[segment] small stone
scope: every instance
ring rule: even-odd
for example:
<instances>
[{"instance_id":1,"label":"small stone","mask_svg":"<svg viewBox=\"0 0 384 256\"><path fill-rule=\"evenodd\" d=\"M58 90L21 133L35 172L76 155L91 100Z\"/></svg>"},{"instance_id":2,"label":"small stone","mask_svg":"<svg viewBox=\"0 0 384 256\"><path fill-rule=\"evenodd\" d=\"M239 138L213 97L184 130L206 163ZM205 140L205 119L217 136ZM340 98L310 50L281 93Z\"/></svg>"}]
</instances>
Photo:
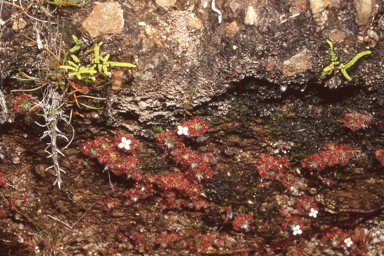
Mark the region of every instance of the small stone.
<instances>
[{"instance_id":1,"label":"small stone","mask_svg":"<svg viewBox=\"0 0 384 256\"><path fill-rule=\"evenodd\" d=\"M288 60L284 61L284 62L281 68L280 68L284 75L289 76L293 76L303 72L311 68L311 61L312 57L310 53L310 51L305 48L304 50L292 57Z\"/></svg>"},{"instance_id":2,"label":"small stone","mask_svg":"<svg viewBox=\"0 0 384 256\"><path fill-rule=\"evenodd\" d=\"M331 89L335 89L339 87L341 85L342 81L340 77L341 76L332 76L330 79L325 82L325 87L329 87Z\"/></svg>"},{"instance_id":3,"label":"small stone","mask_svg":"<svg viewBox=\"0 0 384 256\"><path fill-rule=\"evenodd\" d=\"M310 194L315 195L317 194L317 189L315 188L310 188L309 191Z\"/></svg>"},{"instance_id":4,"label":"small stone","mask_svg":"<svg viewBox=\"0 0 384 256\"><path fill-rule=\"evenodd\" d=\"M113 90L117 90L121 88L122 87L122 83L123 73L122 71L116 71L112 77L112 88Z\"/></svg>"},{"instance_id":5,"label":"small stone","mask_svg":"<svg viewBox=\"0 0 384 256\"><path fill-rule=\"evenodd\" d=\"M12 28L16 33L18 30L18 22L15 20L13 23Z\"/></svg>"},{"instance_id":6,"label":"small stone","mask_svg":"<svg viewBox=\"0 0 384 256\"><path fill-rule=\"evenodd\" d=\"M238 2L237 0L230 0L228 4L229 4L229 6L235 17L237 16L236 13L237 15L237 11L241 6Z\"/></svg>"},{"instance_id":7,"label":"small stone","mask_svg":"<svg viewBox=\"0 0 384 256\"><path fill-rule=\"evenodd\" d=\"M274 59L268 59L266 69L267 72L269 72L273 70L275 66L276 62L276 60Z\"/></svg>"},{"instance_id":8,"label":"small stone","mask_svg":"<svg viewBox=\"0 0 384 256\"><path fill-rule=\"evenodd\" d=\"M15 157L12 159L12 163L16 165L21 164L21 160L20 157Z\"/></svg>"},{"instance_id":9,"label":"small stone","mask_svg":"<svg viewBox=\"0 0 384 256\"><path fill-rule=\"evenodd\" d=\"M41 164L40 164L35 167L35 171L41 178L45 178L47 176L45 171L47 167L45 165Z\"/></svg>"},{"instance_id":10,"label":"small stone","mask_svg":"<svg viewBox=\"0 0 384 256\"><path fill-rule=\"evenodd\" d=\"M367 32L366 32L369 37L376 41L379 41L379 37L375 31L371 30L367 30Z\"/></svg>"},{"instance_id":11,"label":"small stone","mask_svg":"<svg viewBox=\"0 0 384 256\"><path fill-rule=\"evenodd\" d=\"M98 37L98 36L106 34L120 34L123 30L124 24L123 11L119 3L115 2L106 2L104 3L96 3L89 17L84 20L82 24L82 32L88 32L92 38Z\"/></svg>"},{"instance_id":12,"label":"small stone","mask_svg":"<svg viewBox=\"0 0 384 256\"><path fill-rule=\"evenodd\" d=\"M95 119L97 119L101 116L95 111L91 113L92 118Z\"/></svg>"},{"instance_id":13,"label":"small stone","mask_svg":"<svg viewBox=\"0 0 384 256\"><path fill-rule=\"evenodd\" d=\"M356 11L356 15L355 20L356 18L356 23L360 26L366 25L370 22L373 9L373 1L371 0L354 0L355 7Z\"/></svg>"},{"instance_id":14,"label":"small stone","mask_svg":"<svg viewBox=\"0 0 384 256\"><path fill-rule=\"evenodd\" d=\"M227 27L225 32L227 37L234 37L239 31L240 30L238 26L236 21L234 21L230 23Z\"/></svg>"},{"instance_id":15,"label":"small stone","mask_svg":"<svg viewBox=\"0 0 384 256\"><path fill-rule=\"evenodd\" d=\"M254 25L256 21L257 17L257 14L255 10L252 6L248 6L248 7L245 17L245 22L244 20L245 25Z\"/></svg>"},{"instance_id":16,"label":"small stone","mask_svg":"<svg viewBox=\"0 0 384 256\"><path fill-rule=\"evenodd\" d=\"M20 17L18 26L19 30L21 30L25 28L27 24L25 20L22 18L21 19Z\"/></svg>"},{"instance_id":17,"label":"small stone","mask_svg":"<svg viewBox=\"0 0 384 256\"><path fill-rule=\"evenodd\" d=\"M329 0L329 7L335 8L337 8L335 9L340 8L341 0Z\"/></svg>"},{"instance_id":18,"label":"small stone","mask_svg":"<svg viewBox=\"0 0 384 256\"><path fill-rule=\"evenodd\" d=\"M338 43L343 42L346 37L346 36L342 31L335 29L334 30L333 29L329 35L329 39L334 43Z\"/></svg>"},{"instance_id":19,"label":"small stone","mask_svg":"<svg viewBox=\"0 0 384 256\"><path fill-rule=\"evenodd\" d=\"M324 11L329 4L329 0L310 0L310 7L313 14L314 15L323 11Z\"/></svg>"},{"instance_id":20,"label":"small stone","mask_svg":"<svg viewBox=\"0 0 384 256\"><path fill-rule=\"evenodd\" d=\"M201 29L203 25L202 21L198 18L196 17L192 17L194 18L189 19L188 24L190 28L194 29L199 30Z\"/></svg>"},{"instance_id":21,"label":"small stone","mask_svg":"<svg viewBox=\"0 0 384 256\"><path fill-rule=\"evenodd\" d=\"M155 0L156 5L159 5L157 6L164 8L162 9L168 10L173 7L175 6L176 2L176 0Z\"/></svg>"}]
</instances>

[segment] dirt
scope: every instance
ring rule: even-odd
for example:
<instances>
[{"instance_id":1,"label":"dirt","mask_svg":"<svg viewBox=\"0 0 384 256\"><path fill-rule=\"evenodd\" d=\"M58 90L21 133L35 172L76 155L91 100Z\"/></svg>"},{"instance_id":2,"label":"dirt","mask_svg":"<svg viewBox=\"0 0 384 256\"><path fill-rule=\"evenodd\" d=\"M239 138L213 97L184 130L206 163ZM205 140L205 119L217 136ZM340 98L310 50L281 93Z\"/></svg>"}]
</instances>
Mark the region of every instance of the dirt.
<instances>
[{"instance_id":1,"label":"dirt","mask_svg":"<svg viewBox=\"0 0 384 256\"><path fill-rule=\"evenodd\" d=\"M341 107L340 114L349 109L345 102L355 98L369 99L370 95L350 93L349 97L331 102L315 89L309 101L318 101L317 107L311 111L298 111L294 109L312 105L307 103L297 104L304 99L289 91L278 100L252 101L254 95L248 84L244 84L245 89L230 92L214 103L232 101L227 115L213 118L207 114L216 111L208 106L197 110L210 124L209 131L198 141L190 140L186 142L197 154L212 153L215 158L212 178L201 181L204 186L204 197L213 207L207 207L204 211L185 208L164 210L156 199L160 197L161 189L151 197L128 206L124 205L126 198L123 194L137 182L111 173L109 182L108 173L95 159L89 159L81 153L82 143L97 138L112 138L117 134L126 134L125 130L109 127L92 118L92 113L86 114L89 118L77 117L74 121L76 138L60 159L60 164L66 171L61 189L53 185L55 178L50 170L44 171L51 164L44 151L46 141L39 139L43 131L34 128L35 124L25 124L25 116L16 117L14 124L3 125L1 140L1 150L5 157L0 171L7 176L7 184L1 188L1 203L6 210L6 217L1 218L3 254L25 254L133 254L186 255L194 253L244 252L261 254L270 249L274 254L287 253L282 241L288 239L287 244L302 245L302 254L333 255L343 253L345 249L335 249L319 239L326 231L319 231L311 235L294 237L289 229L284 231L281 226L285 219L279 213L282 206L292 207L291 214L308 218L294 209L298 198L305 196L314 198L320 211L312 226L306 226L304 230L309 233L322 225L330 228L339 226L342 221L350 221L366 230L367 247L372 255L380 255L382 243L370 244L377 235L369 232L380 225L382 216L378 210L372 214L339 212L340 209L370 210L383 204L382 192L383 176L382 167L372 155L373 150L381 145L374 134L380 132L380 116L375 116L375 122L366 129L352 132L340 124L340 120L328 116L328 112ZM321 172L337 183L329 187L322 184L316 174L301 167L299 162L308 154L318 151L330 137L337 143L345 143L356 147L355 157L344 167L337 165ZM168 172L178 164L166 157L158 145L156 137L159 133L159 127L152 127L154 133L150 136L135 136L140 142L135 154L141 163L140 172L156 174ZM262 152L277 156L287 155L293 172L299 173L300 180L290 187L284 187L282 180L273 182L267 189L256 168L256 162ZM188 241L195 241L193 235L198 233L205 234L213 231L226 232L223 245L209 247L208 251L199 251L188 246ZM162 232L176 232L182 238L172 246L163 248L155 244L156 237ZM235 230L232 225L236 216L253 213L254 226L249 231ZM99 201L107 198L117 198L120 203L118 208L107 212ZM129 236L137 230L146 236L146 246L142 248ZM12 196L18 197L25 196L28 205L12 208L9 203ZM90 162L87 168L77 168L78 161L83 159ZM317 138L314 143L299 142L310 136ZM261 108L271 113L260 118ZM175 126L161 126L163 130L173 130ZM299 137L296 128L305 129ZM296 134L296 138L289 140L291 134ZM286 132L276 129L281 126ZM223 212L230 205L231 210Z\"/></svg>"}]
</instances>

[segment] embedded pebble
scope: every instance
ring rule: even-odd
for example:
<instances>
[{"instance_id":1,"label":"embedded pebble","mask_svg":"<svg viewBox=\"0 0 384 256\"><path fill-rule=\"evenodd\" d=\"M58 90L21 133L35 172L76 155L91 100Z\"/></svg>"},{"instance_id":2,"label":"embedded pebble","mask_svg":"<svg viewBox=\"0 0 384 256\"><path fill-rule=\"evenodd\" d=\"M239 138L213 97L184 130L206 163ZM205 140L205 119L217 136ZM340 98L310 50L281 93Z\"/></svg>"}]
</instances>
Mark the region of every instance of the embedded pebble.
<instances>
[{"instance_id":1,"label":"embedded pebble","mask_svg":"<svg viewBox=\"0 0 384 256\"><path fill-rule=\"evenodd\" d=\"M360 26L367 25L370 21L373 9L373 5L374 5L372 0L355 0L354 3L355 5L356 15L355 19L357 24Z\"/></svg>"},{"instance_id":2,"label":"embedded pebble","mask_svg":"<svg viewBox=\"0 0 384 256\"><path fill-rule=\"evenodd\" d=\"M245 25L254 25L256 21L257 17L257 14L255 10L252 6L248 6L248 7L245 17L245 22L244 20Z\"/></svg>"}]
</instances>

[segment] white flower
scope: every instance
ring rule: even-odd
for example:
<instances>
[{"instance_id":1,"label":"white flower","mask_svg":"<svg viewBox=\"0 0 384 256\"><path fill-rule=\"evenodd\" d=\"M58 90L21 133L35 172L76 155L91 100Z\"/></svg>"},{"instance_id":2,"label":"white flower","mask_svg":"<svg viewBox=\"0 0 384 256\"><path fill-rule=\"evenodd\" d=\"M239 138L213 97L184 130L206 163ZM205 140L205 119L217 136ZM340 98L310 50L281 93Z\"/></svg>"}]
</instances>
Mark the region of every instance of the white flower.
<instances>
[{"instance_id":1,"label":"white flower","mask_svg":"<svg viewBox=\"0 0 384 256\"><path fill-rule=\"evenodd\" d=\"M309 214L310 217L316 218L318 213L318 211L312 208L311 209L311 210Z\"/></svg>"},{"instance_id":2,"label":"white flower","mask_svg":"<svg viewBox=\"0 0 384 256\"><path fill-rule=\"evenodd\" d=\"M123 142L119 143L118 147L121 148L125 148L127 150L131 149L130 148L131 140L128 140L124 137L122 137L122 141Z\"/></svg>"},{"instance_id":3,"label":"white flower","mask_svg":"<svg viewBox=\"0 0 384 256\"><path fill-rule=\"evenodd\" d=\"M348 238L343 241L346 243L347 247L350 247L353 243L351 239L349 238Z\"/></svg>"},{"instance_id":4,"label":"white flower","mask_svg":"<svg viewBox=\"0 0 384 256\"><path fill-rule=\"evenodd\" d=\"M302 234L302 231L300 229L300 225L296 225L298 226L294 226L293 229L293 235L295 235L300 234L298 235Z\"/></svg>"},{"instance_id":5,"label":"white flower","mask_svg":"<svg viewBox=\"0 0 384 256\"><path fill-rule=\"evenodd\" d=\"M178 135L184 135L182 134L187 135L188 135L188 127L177 126L178 130L178 132L177 130Z\"/></svg>"}]
</instances>

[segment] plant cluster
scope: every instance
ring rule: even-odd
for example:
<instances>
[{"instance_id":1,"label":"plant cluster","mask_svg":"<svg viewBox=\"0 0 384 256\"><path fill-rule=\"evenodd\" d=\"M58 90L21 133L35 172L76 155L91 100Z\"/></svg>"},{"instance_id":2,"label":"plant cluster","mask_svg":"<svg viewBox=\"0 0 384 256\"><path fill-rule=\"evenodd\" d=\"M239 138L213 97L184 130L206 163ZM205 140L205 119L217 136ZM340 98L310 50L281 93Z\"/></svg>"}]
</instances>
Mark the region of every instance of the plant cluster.
<instances>
[{"instance_id":1,"label":"plant cluster","mask_svg":"<svg viewBox=\"0 0 384 256\"><path fill-rule=\"evenodd\" d=\"M362 228L360 226L356 226L355 228L344 231L341 229L336 227L324 233L321 237L322 241L335 248L340 248L351 249L352 255L365 255L369 252L366 247L367 238L366 231Z\"/></svg>"},{"instance_id":2,"label":"plant cluster","mask_svg":"<svg viewBox=\"0 0 384 256\"><path fill-rule=\"evenodd\" d=\"M4 206L0 206L0 218L7 216L6 215L6 210L2 207Z\"/></svg>"},{"instance_id":3,"label":"plant cluster","mask_svg":"<svg viewBox=\"0 0 384 256\"><path fill-rule=\"evenodd\" d=\"M340 63L338 60L338 57L336 57L333 51L333 45L331 41L327 39L326 41L329 45L330 46L331 64L323 69L322 74L323 75L329 74L327 75L329 75L335 70L335 74L336 73L341 72L345 78L349 81L353 79L347 74L346 70L353 66L357 61L357 60L366 55L372 54L371 53L371 51L366 51L359 53L352 58L347 64ZM338 69L335 69L337 65L339 65Z\"/></svg>"},{"instance_id":4,"label":"plant cluster","mask_svg":"<svg viewBox=\"0 0 384 256\"><path fill-rule=\"evenodd\" d=\"M371 124L373 117L372 115L364 113L361 113L354 111L350 113L346 113L344 118L343 121L344 125L354 131L361 129L365 129L366 128Z\"/></svg>"},{"instance_id":5,"label":"plant cluster","mask_svg":"<svg viewBox=\"0 0 384 256\"><path fill-rule=\"evenodd\" d=\"M377 149L375 152L376 159L380 162L383 167L384 165L384 149Z\"/></svg>"},{"instance_id":6,"label":"plant cluster","mask_svg":"<svg viewBox=\"0 0 384 256\"><path fill-rule=\"evenodd\" d=\"M124 196L128 198L125 202L126 205L129 205L133 203L137 203L139 199L145 199L154 194L154 192L153 185L149 182L140 182L138 181L134 186L134 187L128 190L124 193ZM145 177L144 180L146 180Z\"/></svg>"},{"instance_id":7,"label":"plant cluster","mask_svg":"<svg viewBox=\"0 0 384 256\"><path fill-rule=\"evenodd\" d=\"M129 234L129 237L134 244L136 249L141 253L145 251L149 244L148 241L147 236L145 233L141 232L139 226L135 228L137 229L132 230Z\"/></svg>"},{"instance_id":8,"label":"plant cluster","mask_svg":"<svg viewBox=\"0 0 384 256\"><path fill-rule=\"evenodd\" d=\"M23 115L27 115L29 113L33 113L35 114L40 108L36 105L39 103L38 99L28 94L17 95L13 100L12 107L15 112Z\"/></svg>"},{"instance_id":9,"label":"plant cluster","mask_svg":"<svg viewBox=\"0 0 384 256\"><path fill-rule=\"evenodd\" d=\"M90 88L95 89L99 89L104 87L110 83L108 78L110 75L109 67L127 67L132 68L137 67L131 63L121 62L109 61L109 54L103 57L100 54L100 48L103 44L103 42L97 43L95 44L85 52L81 51L78 55L72 54L83 48L82 45L82 41L73 35L73 39L76 45L70 49L69 54L72 60L67 60L67 53L64 58L63 63L65 65L59 65L59 68L65 71L70 69L72 72L64 75L59 72L56 72L54 77L58 86L62 89L68 92L68 97L64 100L72 105L71 114L79 114L77 110L84 108L84 107L92 109L100 109L100 107L91 106L79 101L80 97L82 98L94 100L104 100L101 98L84 95L90 93Z\"/></svg>"},{"instance_id":10,"label":"plant cluster","mask_svg":"<svg viewBox=\"0 0 384 256\"><path fill-rule=\"evenodd\" d=\"M13 109L22 114L40 111L37 115L44 118L45 123L41 124L37 123L39 126L48 128L40 139L48 136L51 140L45 150L52 159L53 165L46 169L52 169L56 178L55 183L60 189L62 184L61 172L66 172L60 167L58 159L59 154L64 155L58 148L57 138L60 137L65 139L68 143L63 149L69 146L73 139L74 135L74 130L70 123L73 115L78 114L78 110L83 108L96 109L102 109L94 101L106 100L104 98L96 97L93 95L88 95L92 89L98 89L102 88L110 83L109 72L109 67L137 67L130 63L122 63L109 60L109 54L105 56L100 56L100 48L103 43L96 43L92 47L85 51L87 46L75 36L72 37L76 45L70 49L68 54L64 49L59 49L65 54L62 60L54 54L48 49L43 47L52 54L50 67L46 74L43 75L39 67L38 72L38 78L29 77L20 71L23 76L43 85L27 91L39 90L44 87L42 99L38 100L32 96L27 94L18 96L13 100ZM118 174L124 171L133 172L138 168L138 163L136 158L132 157L130 159L124 158L124 162L114 161L112 156L117 153L114 149L108 148L103 153L104 160L99 156L101 162L106 164ZM58 127L59 121L63 121L71 127L73 132L70 141ZM79 5L78 1L68 2L56 1L51 4L63 5L61 4ZM70 107L70 114L66 115L65 113L68 106ZM40 46L42 42L37 42L31 39ZM73 71L67 75L66 70ZM81 49L78 55L73 54ZM66 59L70 54L71 60ZM14 90L11 92L18 91L24 91L22 90Z\"/></svg>"},{"instance_id":11,"label":"plant cluster","mask_svg":"<svg viewBox=\"0 0 384 256\"><path fill-rule=\"evenodd\" d=\"M352 160L353 154L353 150L346 145L343 144L327 143L323 148L325 151L315 154L309 155L308 157L301 161L301 166L309 170L314 170L321 171L328 167L331 167L338 164L342 166L346 165L351 158Z\"/></svg>"},{"instance_id":12,"label":"plant cluster","mask_svg":"<svg viewBox=\"0 0 384 256\"><path fill-rule=\"evenodd\" d=\"M313 197L301 197L297 199L296 203L296 207L302 214L311 216L314 215L317 215L318 208L316 203ZM313 216L314 217L316 216Z\"/></svg>"},{"instance_id":13,"label":"plant cluster","mask_svg":"<svg viewBox=\"0 0 384 256\"><path fill-rule=\"evenodd\" d=\"M309 226L309 225L311 221L308 219L301 217L294 215L296 216L289 216L282 225L282 230L286 230L288 229L291 231L293 231L294 235L301 234L301 233L305 226Z\"/></svg>"},{"instance_id":14,"label":"plant cluster","mask_svg":"<svg viewBox=\"0 0 384 256\"><path fill-rule=\"evenodd\" d=\"M159 235L156 237L155 244L157 244L161 246L162 248L173 247L175 242L180 241L181 239L179 235L177 233L173 232L169 233L165 231L166 232L163 232Z\"/></svg>"},{"instance_id":15,"label":"plant cluster","mask_svg":"<svg viewBox=\"0 0 384 256\"><path fill-rule=\"evenodd\" d=\"M205 234L198 233L194 234L192 239L187 240L187 243L191 251L195 251L198 253L206 253L213 245L219 248L223 246L227 236L228 235L224 232L223 232L212 231Z\"/></svg>"},{"instance_id":16,"label":"plant cluster","mask_svg":"<svg viewBox=\"0 0 384 256\"><path fill-rule=\"evenodd\" d=\"M25 196L11 196L10 201L10 205L11 209L16 210L19 208L26 207L28 206L28 204L27 200Z\"/></svg>"},{"instance_id":17,"label":"plant cluster","mask_svg":"<svg viewBox=\"0 0 384 256\"><path fill-rule=\"evenodd\" d=\"M289 187L296 183L299 179L290 168L290 165L288 161L286 156L282 157L277 157L262 153L259 157L256 163L256 167L261 177L261 184L268 188L274 180L278 180L283 183L284 186ZM263 180L267 180L272 181L268 183L266 182L263 183Z\"/></svg>"},{"instance_id":18,"label":"plant cluster","mask_svg":"<svg viewBox=\"0 0 384 256\"><path fill-rule=\"evenodd\" d=\"M303 246L300 244L296 244L294 245L285 245L283 249L286 253L285 255L288 256L298 256L305 255L303 251Z\"/></svg>"},{"instance_id":19,"label":"plant cluster","mask_svg":"<svg viewBox=\"0 0 384 256\"><path fill-rule=\"evenodd\" d=\"M124 204L130 205L138 202L151 196L156 192L161 196L155 199L161 209L178 209L184 207L193 208L197 210L204 209L215 206L208 203L203 197L203 188L201 181L210 177L212 172L210 166L213 162L213 158L212 154L203 154L199 155L194 153L191 148L187 147L183 144L183 137L170 132L165 132L158 135L159 146L164 150L165 155L169 156L179 165L180 169L175 168L168 172L160 174L143 174L139 169L140 165L138 160L133 154L138 145L138 141L131 136L120 135L115 137L113 141L103 138L89 141L82 145L82 152L86 155L92 158L96 158L99 162L105 166L104 170L108 170L117 175L125 175L129 178L133 178L136 182L133 187L126 191L124 195L127 199ZM179 126L187 127L194 137L202 134L208 129L208 125L200 118L195 118Z\"/></svg>"},{"instance_id":20,"label":"plant cluster","mask_svg":"<svg viewBox=\"0 0 384 256\"><path fill-rule=\"evenodd\" d=\"M93 162L89 160L89 158L86 159L88 160L84 159L77 159L79 160L75 163L73 163L73 167L74 165L78 170L87 169L89 170L94 164Z\"/></svg>"},{"instance_id":21,"label":"plant cluster","mask_svg":"<svg viewBox=\"0 0 384 256\"><path fill-rule=\"evenodd\" d=\"M252 225L254 222L253 218L253 214L254 213L250 212L247 214L242 214L237 216L234 220L232 224L234 229L237 230L243 229L244 230L247 232L248 231L255 228L256 227L252 227Z\"/></svg>"},{"instance_id":22,"label":"plant cluster","mask_svg":"<svg viewBox=\"0 0 384 256\"><path fill-rule=\"evenodd\" d=\"M5 185L7 181L6 177L1 171L0 173L0 187Z\"/></svg>"},{"instance_id":23,"label":"plant cluster","mask_svg":"<svg viewBox=\"0 0 384 256\"><path fill-rule=\"evenodd\" d=\"M6 176L1 172L0 173L0 187L4 186L7 182ZM6 216L6 210L2 207L4 206L0 205L0 218L1 218Z\"/></svg>"},{"instance_id":24,"label":"plant cluster","mask_svg":"<svg viewBox=\"0 0 384 256\"><path fill-rule=\"evenodd\" d=\"M115 62L109 61L110 54L108 54L104 57L100 56L100 47L104 44L101 42L96 44L82 55L82 57L71 54L70 55L73 61L67 60L68 65L61 65L60 68L64 69L68 69L74 71L74 72L68 74L68 76L75 76L79 80L89 80L96 81L95 74L100 73L104 73L105 76L109 76L108 68L113 66L124 67L129 67L134 68L137 66L130 63L120 62ZM80 50L81 48L82 41L73 35L73 39L75 43L74 47L70 49L70 54ZM80 61L90 54L90 59L89 64L83 65Z\"/></svg>"},{"instance_id":25,"label":"plant cluster","mask_svg":"<svg viewBox=\"0 0 384 256\"><path fill-rule=\"evenodd\" d=\"M195 117L194 118L182 124L178 124L177 127L177 134L180 135L184 135L188 137L196 137L200 136L205 133L208 129L209 126L201 118Z\"/></svg>"},{"instance_id":26,"label":"plant cluster","mask_svg":"<svg viewBox=\"0 0 384 256\"><path fill-rule=\"evenodd\" d=\"M109 212L110 210L115 209L119 207L119 203L120 203L118 199L114 198L106 198L108 199L101 200L99 203L103 206L105 211Z\"/></svg>"},{"instance_id":27,"label":"plant cluster","mask_svg":"<svg viewBox=\"0 0 384 256\"><path fill-rule=\"evenodd\" d=\"M97 139L93 141L91 140L86 143L82 145L82 153L92 158L96 158L99 162L105 166L105 170L108 170L117 175L125 175L129 178L132 177L141 176L138 170L140 165L138 159L132 154L136 148L138 144L137 140L131 136L120 135L115 137L114 141L104 138ZM127 145L130 140L129 146L130 145L129 149L123 147L119 147L120 143L123 143L123 140Z\"/></svg>"}]
</instances>

